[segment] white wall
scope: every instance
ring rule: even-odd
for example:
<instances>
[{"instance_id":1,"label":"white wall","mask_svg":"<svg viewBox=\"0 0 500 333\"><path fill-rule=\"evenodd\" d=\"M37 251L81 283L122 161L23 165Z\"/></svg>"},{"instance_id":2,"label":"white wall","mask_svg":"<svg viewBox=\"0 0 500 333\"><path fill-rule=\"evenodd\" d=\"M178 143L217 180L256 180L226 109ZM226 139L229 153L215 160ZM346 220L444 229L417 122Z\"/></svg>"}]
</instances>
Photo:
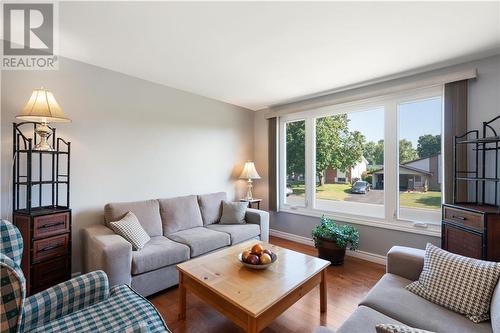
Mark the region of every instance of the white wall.
<instances>
[{"instance_id":1,"label":"white wall","mask_svg":"<svg viewBox=\"0 0 500 333\"><path fill-rule=\"evenodd\" d=\"M391 81L349 91L290 104L278 108L284 111L320 104L353 94L364 93L394 85L408 83L412 80L424 78L437 74L441 74L456 70L470 68L478 68L478 79L470 81L469 102L469 115L468 124L470 129L480 128L483 121L487 121L500 114L500 54L480 60L466 63ZM360 246L360 250L384 255L392 245L403 245L424 247L426 242L432 242L439 245L439 238L398 231L383 229L375 227L358 225L358 227L362 232ZM285 213L278 213L271 216L271 228L305 237L310 237L310 233L314 225L318 223L318 218ZM260 167L259 172L265 175L268 163L267 150L267 121L264 116L265 110L259 110L255 118L255 139L254 150L256 165ZM265 200L263 206L267 208L268 190L268 184L267 179L261 179L255 186L255 192ZM496 127L498 130L500 125L497 121Z\"/></svg>"},{"instance_id":2,"label":"white wall","mask_svg":"<svg viewBox=\"0 0 500 333\"><path fill-rule=\"evenodd\" d=\"M263 199L261 206L263 209L267 210L269 206L269 183L268 179L269 175L268 164L268 121L264 118L265 110L255 112L254 126L255 130L254 141L254 162L261 179L254 181L254 197Z\"/></svg>"},{"instance_id":3,"label":"white wall","mask_svg":"<svg viewBox=\"0 0 500 333\"><path fill-rule=\"evenodd\" d=\"M73 122L69 124L56 124L59 135L72 142L71 178L71 206L73 210L73 271L80 271L80 231L85 226L101 222L104 203L116 201L129 201L227 190L229 197L242 197L245 193L245 182L236 179L245 161L253 157L253 130L254 112L249 110L177 90L83 63L62 58L59 71L6 71L2 72L1 109L1 215L10 219L9 190L12 147L11 136L14 118L27 101L33 88L43 86L51 90L67 115Z\"/></svg>"}]
</instances>

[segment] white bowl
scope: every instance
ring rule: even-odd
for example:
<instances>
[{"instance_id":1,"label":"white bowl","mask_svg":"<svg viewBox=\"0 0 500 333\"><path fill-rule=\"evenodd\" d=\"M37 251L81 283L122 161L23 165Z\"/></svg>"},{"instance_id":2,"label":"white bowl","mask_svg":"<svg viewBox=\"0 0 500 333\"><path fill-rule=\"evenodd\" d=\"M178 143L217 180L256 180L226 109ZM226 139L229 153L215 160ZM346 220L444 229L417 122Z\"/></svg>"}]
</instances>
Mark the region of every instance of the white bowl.
<instances>
[{"instance_id":1,"label":"white bowl","mask_svg":"<svg viewBox=\"0 0 500 333\"><path fill-rule=\"evenodd\" d=\"M274 253L272 253L271 258L271 263L267 264L259 264L255 265L247 263L242 260L242 254L241 252L238 256L238 260L245 266L252 269L261 270L265 269L272 265L277 259L277 255Z\"/></svg>"}]
</instances>

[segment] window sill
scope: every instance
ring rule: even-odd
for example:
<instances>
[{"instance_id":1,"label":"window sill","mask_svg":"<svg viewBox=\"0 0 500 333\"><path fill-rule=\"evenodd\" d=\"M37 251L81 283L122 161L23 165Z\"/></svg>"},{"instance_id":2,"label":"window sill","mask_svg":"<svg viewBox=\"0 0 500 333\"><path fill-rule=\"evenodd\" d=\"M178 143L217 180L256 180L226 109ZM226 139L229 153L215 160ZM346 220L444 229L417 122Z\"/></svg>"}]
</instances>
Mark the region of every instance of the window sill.
<instances>
[{"instance_id":1,"label":"window sill","mask_svg":"<svg viewBox=\"0 0 500 333\"><path fill-rule=\"evenodd\" d=\"M337 212L316 210L310 210L303 208L299 208L283 207L278 211L281 212L314 217L320 217L324 215L339 221L344 222L361 225L365 225L375 227L412 233L430 236L441 237L441 225L429 223L418 223L411 221L400 220L390 221L373 217L345 214Z\"/></svg>"}]
</instances>

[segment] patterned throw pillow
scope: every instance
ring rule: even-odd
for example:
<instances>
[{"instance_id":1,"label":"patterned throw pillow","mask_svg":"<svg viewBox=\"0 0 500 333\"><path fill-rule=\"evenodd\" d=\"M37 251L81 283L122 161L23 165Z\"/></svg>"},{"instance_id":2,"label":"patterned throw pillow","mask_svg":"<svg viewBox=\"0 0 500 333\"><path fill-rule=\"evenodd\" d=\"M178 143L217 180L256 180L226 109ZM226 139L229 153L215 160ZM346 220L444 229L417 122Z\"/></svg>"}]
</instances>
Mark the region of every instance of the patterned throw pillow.
<instances>
[{"instance_id":1,"label":"patterned throw pillow","mask_svg":"<svg viewBox=\"0 0 500 333\"><path fill-rule=\"evenodd\" d=\"M491 262L474 259L451 253L427 243L423 269L418 281L412 283L405 288L409 291L434 303L464 315L476 324L489 319L489 312L492 296L500 276L500 263Z\"/></svg>"},{"instance_id":2,"label":"patterned throw pillow","mask_svg":"<svg viewBox=\"0 0 500 333\"><path fill-rule=\"evenodd\" d=\"M379 333L434 333L432 332L428 331L410 327L401 325L387 324L380 324L376 326L376 332Z\"/></svg>"},{"instance_id":3,"label":"patterned throw pillow","mask_svg":"<svg viewBox=\"0 0 500 333\"><path fill-rule=\"evenodd\" d=\"M246 211L248 206L248 202L236 202L222 201L222 215L220 219L220 224L245 224L245 219Z\"/></svg>"},{"instance_id":4,"label":"patterned throw pillow","mask_svg":"<svg viewBox=\"0 0 500 333\"><path fill-rule=\"evenodd\" d=\"M108 223L115 233L121 236L131 243L134 251L142 249L146 243L150 240L150 236L149 236L141 225L137 218L132 212L128 212L121 220L114 222Z\"/></svg>"}]
</instances>

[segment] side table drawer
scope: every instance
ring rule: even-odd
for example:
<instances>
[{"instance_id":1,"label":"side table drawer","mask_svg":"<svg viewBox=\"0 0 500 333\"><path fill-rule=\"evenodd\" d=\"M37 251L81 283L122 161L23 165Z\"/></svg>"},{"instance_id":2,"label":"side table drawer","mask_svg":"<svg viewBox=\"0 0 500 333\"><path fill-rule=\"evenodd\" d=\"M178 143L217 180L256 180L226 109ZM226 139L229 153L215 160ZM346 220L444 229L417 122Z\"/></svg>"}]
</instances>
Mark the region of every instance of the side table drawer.
<instances>
[{"instance_id":1,"label":"side table drawer","mask_svg":"<svg viewBox=\"0 0 500 333\"><path fill-rule=\"evenodd\" d=\"M69 256L65 256L58 258L41 263L32 265L32 276L31 281L32 283L33 293L43 290L56 284L68 280L70 277L70 271Z\"/></svg>"},{"instance_id":2,"label":"side table drawer","mask_svg":"<svg viewBox=\"0 0 500 333\"><path fill-rule=\"evenodd\" d=\"M33 230L33 237L36 238L45 237L70 231L70 213L59 213L61 214L56 214L41 216L34 217Z\"/></svg>"},{"instance_id":3,"label":"side table drawer","mask_svg":"<svg viewBox=\"0 0 500 333\"><path fill-rule=\"evenodd\" d=\"M60 235L38 240L33 241L33 250L32 254L33 258L33 262L38 262L42 260L48 259L63 255L68 253L69 238L69 234Z\"/></svg>"},{"instance_id":4,"label":"side table drawer","mask_svg":"<svg viewBox=\"0 0 500 333\"><path fill-rule=\"evenodd\" d=\"M445 221L451 222L469 228L476 230L479 232L484 232L484 215L476 213L454 208L444 206L444 212L443 217Z\"/></svg>"}]
</instances>

